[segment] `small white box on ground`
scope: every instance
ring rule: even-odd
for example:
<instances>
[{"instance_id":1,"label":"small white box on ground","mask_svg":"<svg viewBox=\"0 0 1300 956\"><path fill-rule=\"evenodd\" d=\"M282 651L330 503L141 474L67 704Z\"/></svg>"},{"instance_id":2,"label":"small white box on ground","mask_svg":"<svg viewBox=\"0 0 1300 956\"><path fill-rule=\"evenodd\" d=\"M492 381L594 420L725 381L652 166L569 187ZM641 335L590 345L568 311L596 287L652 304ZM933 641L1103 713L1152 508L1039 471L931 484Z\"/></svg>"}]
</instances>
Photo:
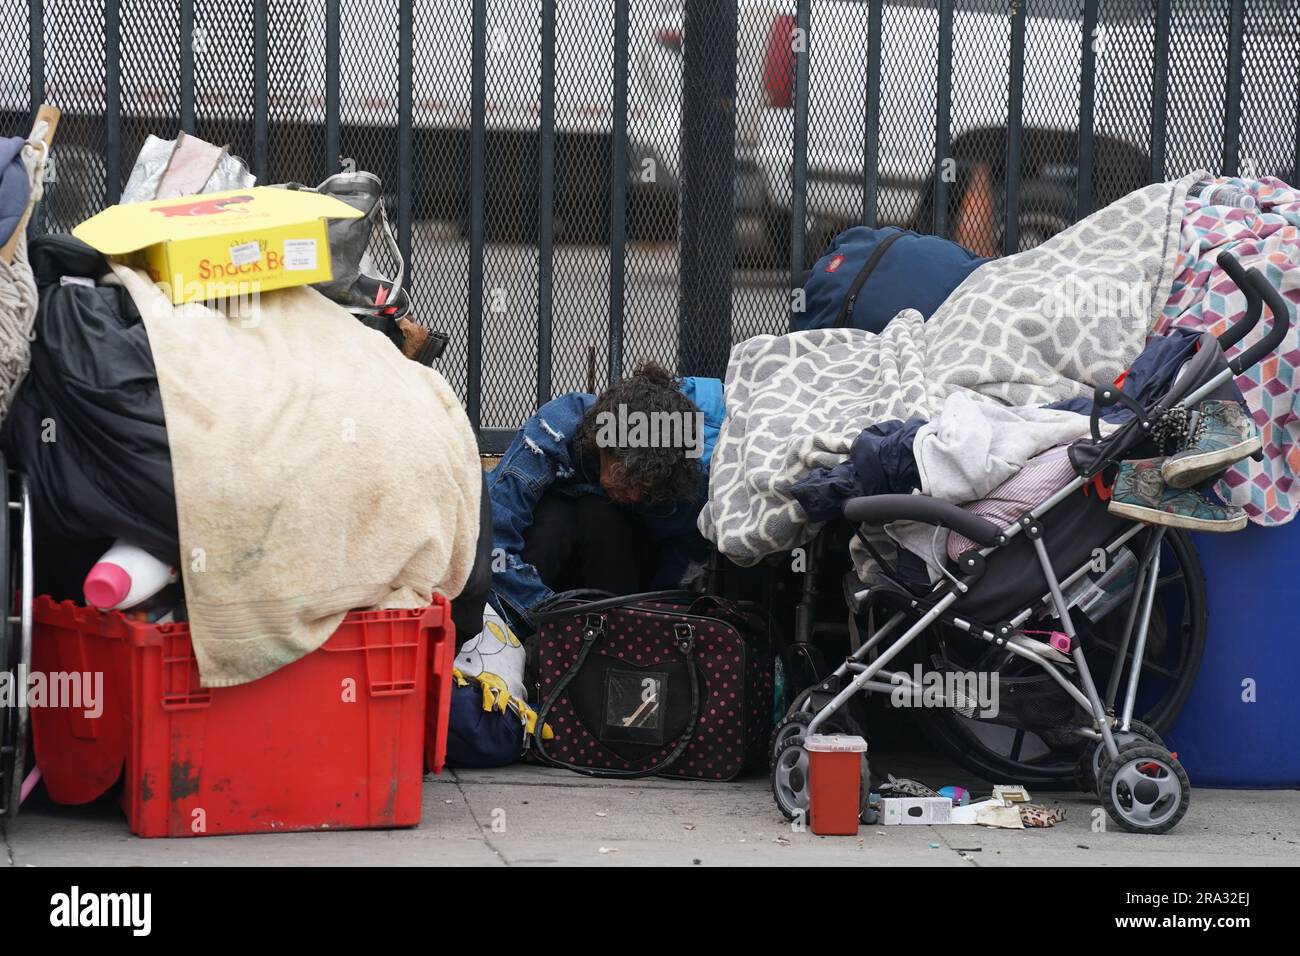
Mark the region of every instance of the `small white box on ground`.
<instances>
[{"instance_id":1,"label":"small white box on ground","mask_svg":"<svg viewBox=\"0 0 1300 956\"><path fill-rule=\"evenodd\" d=\"M904 798L883 798L881 802L881 822L885 825L928 825L949 823L952 810L952 801L945 797L908 797Z\"/></svg>"}]
</instances>

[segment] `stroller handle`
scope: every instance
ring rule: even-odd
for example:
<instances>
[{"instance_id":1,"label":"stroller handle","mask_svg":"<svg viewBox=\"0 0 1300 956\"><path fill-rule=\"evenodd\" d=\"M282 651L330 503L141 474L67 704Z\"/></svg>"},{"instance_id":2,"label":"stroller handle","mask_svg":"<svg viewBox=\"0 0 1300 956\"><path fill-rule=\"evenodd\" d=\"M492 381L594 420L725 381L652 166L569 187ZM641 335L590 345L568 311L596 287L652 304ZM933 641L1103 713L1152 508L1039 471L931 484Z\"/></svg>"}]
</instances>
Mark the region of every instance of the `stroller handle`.
<instances>
[{"instance_id":1,"label":"stroller handle","mask_svg":"<svg viewBox=\"0 0 1300 956\"><path fill-rule=\"evenodd\" d=\"M1219 254L1216 261L1219 266L1237 287L1245 294L1247 301L1246 315L1227 329L1218 339L1219 345L1224 352L1241 341L1257 324L1262 314L1263 300L1259 293L1248 279L1246 270L1232 254L1225 250Z\"/></svg>"},{"instance_id":2,"label":"stroller handle","mask_svg":"<svg viewBox=\"0 0 1300 956\"><path fill-rule=\"evenodd\" d=\"M1264 338L1228 362L1233 374L1240 374L1276 349L1282 342L1290 326L1290 308L1288 302L1259 270L1252 268L1246 273L1247 288L1252 288L1267 307L1272 317L1271 327Z\"/></svg>"}]
</instances>

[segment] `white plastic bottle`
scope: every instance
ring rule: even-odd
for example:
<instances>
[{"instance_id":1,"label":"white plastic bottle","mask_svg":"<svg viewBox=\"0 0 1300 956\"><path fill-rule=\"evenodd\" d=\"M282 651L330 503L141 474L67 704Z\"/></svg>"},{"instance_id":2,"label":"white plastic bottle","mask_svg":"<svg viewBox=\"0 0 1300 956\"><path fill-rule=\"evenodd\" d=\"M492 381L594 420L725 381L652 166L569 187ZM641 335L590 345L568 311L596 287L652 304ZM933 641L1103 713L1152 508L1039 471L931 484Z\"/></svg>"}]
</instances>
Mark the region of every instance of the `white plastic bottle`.
<instances>
[{"instance_id":1,"label":"white plastic bottle","mask_svg":"<svg viewBox=\"0 0 1300 956\"><path fill-rule=\"evenodd\" d=\"M100 558L87 575L83 587L85 598L89 605L102 609L127 609L142 603L179 578L177 569L170 567L139 547L119 539Z\"/></svg>"}]
</instances>

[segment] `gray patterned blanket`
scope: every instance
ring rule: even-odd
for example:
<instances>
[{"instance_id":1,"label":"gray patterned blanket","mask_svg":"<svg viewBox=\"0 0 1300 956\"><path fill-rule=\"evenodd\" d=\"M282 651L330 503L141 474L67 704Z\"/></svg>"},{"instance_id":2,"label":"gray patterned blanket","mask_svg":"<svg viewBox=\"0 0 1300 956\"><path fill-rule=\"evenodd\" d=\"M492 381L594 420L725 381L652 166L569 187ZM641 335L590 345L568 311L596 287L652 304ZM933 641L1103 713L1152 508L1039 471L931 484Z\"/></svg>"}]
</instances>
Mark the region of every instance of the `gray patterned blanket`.
<instances>
[{"instance_id":1,"label":"gray patterned blanket","mask_svg":"<svg viewBox=\"0 0 1300 956\"><path fill-rule=\"evenodd\" d=\"M1180 222L1187 188L1205 174L1197 172L1177 182L1151 185L1128 195L1031 250L988 263L970 275L926 323L914 310L900 313L879 335L852 329L827 329L752 338L733 347L726 378L727 417L714 450L708 501L698 520L701 533L731 559L745 565L806 542L817 532L789 491L810 468L832 467L846 457L853 439L866 427L886 420L936 416L948 396L963 389L974 398L1013 407L1033 406L1090 394L1095 383L1111 381L1137 357L1169 294L1178 247Z\"/></svg>"}]
</instances>

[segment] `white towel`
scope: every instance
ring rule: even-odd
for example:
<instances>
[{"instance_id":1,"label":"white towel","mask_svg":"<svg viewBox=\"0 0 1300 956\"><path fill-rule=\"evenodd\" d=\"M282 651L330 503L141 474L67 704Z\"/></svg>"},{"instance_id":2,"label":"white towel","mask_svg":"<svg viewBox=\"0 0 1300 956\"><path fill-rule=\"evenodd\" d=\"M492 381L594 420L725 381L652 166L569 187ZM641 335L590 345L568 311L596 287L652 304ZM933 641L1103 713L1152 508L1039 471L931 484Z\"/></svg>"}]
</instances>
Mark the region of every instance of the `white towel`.
<instances>
[{"instance_id":1,"label":"white towel","mask_svg":"<svg viewBox=\"0 0 1300 956\"><path fill-rule=\"evenodd\" d=\"M114 271L132 296L144 320L158 374L173 467L183 574L191 634L204 687L221 687L250 682L317 649L352 608L415 608L428 604L435 591L452 598L459 594L472 568L478 531L481 475L475 436L455 394L439 373L405 359L390 341L308 287L263 293L251 317L232 317L201 304L173 306L144 273L115 264Z\"/></svg>"}]
</instances>

